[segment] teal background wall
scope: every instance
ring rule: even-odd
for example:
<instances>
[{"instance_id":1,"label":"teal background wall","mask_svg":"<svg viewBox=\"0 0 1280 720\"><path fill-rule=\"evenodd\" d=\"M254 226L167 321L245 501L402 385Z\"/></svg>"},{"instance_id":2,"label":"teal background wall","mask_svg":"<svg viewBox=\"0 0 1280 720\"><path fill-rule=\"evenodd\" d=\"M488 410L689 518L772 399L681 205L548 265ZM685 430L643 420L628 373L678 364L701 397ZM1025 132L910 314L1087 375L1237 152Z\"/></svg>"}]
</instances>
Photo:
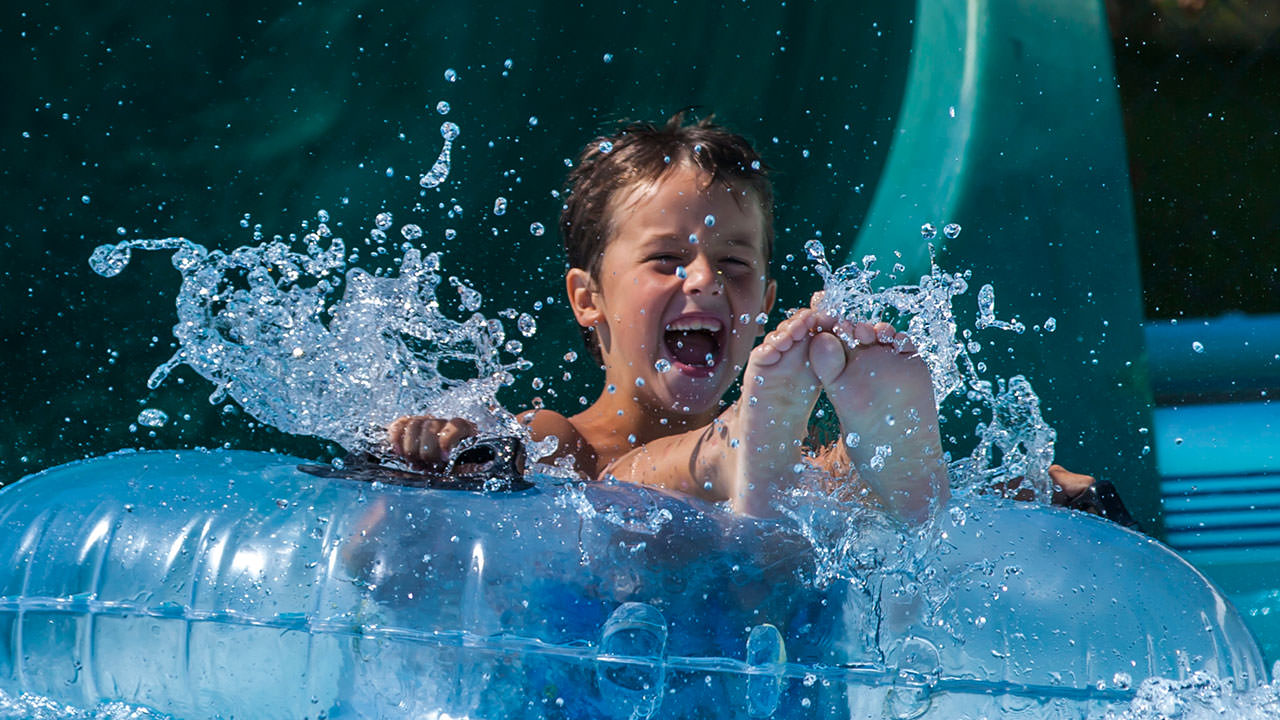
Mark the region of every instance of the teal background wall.
<instances>
[{"instance_id":1,"label":"teal background wall","mask_svg":"<svg viewBox=\"0 0 1280 720\"><path fill-rule=\"evenodd\" d=\"M0 20L0 64L7 68L0 124L0 175L5 205L0 276L0 400L9 421L0 425L0 479L7 481L51 464L121 448L232 444L322 455L328 448L275 433L207 404L208 383L182 369L154 393L143 384L152 367L169 356L177 275L160 254L140 254L122 275L105 280L90 273L85 259L97 244L125 238L179 235L224 250L253 241L239 222L246 212L268 234L290 234L325 208L337 233L351 243L366 236L374 215L384 209L425 229L423 244L444 251L447 271L477 281L488 313L562 295L562 262L554 230L565 163L592 134L624 118L661 118L686 105L701 105L755 141L778 172L778 274L790 279L783 302L803 301L816 285L811 273L784 259L815 233L847 250L867 207L888 148L908 66L914 9L909 3L732 2L712 4L591 3L429 4L167 3L110 7L72 2L8 7ZM535 374L549 382L540 393L548 403L571 412L597 373L580 360L567 382L557 366L522 375L509 401L525 404ZM440 125L445 118L461 126L453 173L446 185L420 196L417 181L441 148ZM563 305L540 311L537 345L555 362L580 342ZM129 429L142 407L162 408L173 420L153 433ZM491 214L497 196L510 200L505 216ZM529 234L532 221L548 226L544 237ZM453 108L444 118L434 110L441 99ZM464 209L460 219L446 213L455 203Z\"/></svg>"}]
</instances>

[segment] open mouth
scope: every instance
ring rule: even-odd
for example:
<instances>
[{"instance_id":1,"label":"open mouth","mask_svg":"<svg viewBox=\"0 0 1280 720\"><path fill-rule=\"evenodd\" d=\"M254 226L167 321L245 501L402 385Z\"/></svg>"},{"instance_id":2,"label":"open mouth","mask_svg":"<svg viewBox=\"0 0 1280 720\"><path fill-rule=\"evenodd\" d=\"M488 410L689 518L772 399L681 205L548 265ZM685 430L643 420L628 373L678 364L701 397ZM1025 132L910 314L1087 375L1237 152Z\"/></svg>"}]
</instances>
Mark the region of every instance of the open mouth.
<instances>
[{"instance_id":1,"label":"open mouth","mask_svg":"<svg viewBox=\"0 0 1280 720\"><path fill-rule=\"evenodd\" d=\"M719 320L712 318L678 318L667 325L664 334L664 343L669 355L680 370L689 374L710 374L721 360L724 325Z\"/></svg>"}]
</instances>

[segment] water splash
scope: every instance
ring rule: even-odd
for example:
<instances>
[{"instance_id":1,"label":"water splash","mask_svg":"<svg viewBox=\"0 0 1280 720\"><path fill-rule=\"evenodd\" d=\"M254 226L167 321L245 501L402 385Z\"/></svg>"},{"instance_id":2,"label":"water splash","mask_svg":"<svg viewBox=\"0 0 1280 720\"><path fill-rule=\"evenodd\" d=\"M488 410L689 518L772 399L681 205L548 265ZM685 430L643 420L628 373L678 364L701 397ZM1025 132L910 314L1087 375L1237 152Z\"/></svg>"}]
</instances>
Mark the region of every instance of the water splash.
<instances>
[{"instance_id":1,"label":"water splash","mask_svg":"<svg viewBox=\"0 0 1280 720\"><path fill-rule=\"evenodd\" d=\"M451 155L452 143L460 134L460 127L452 122L444 122L440 127L440 131L444 139L444 144L437 159L429 171L421 177L419 183L422 188L427 189L437 187L447 179L451 168Z\"/></svg>"},{"instance_id":2,"label":"water splash","mask_svg":"<svg viewBox=\"0 0 1280 720\"><path fill-rule=\"evenodd\" d=\"M182 274L174 333L180 348L153 372L146 385L155 389L175 367L185 363L216 386L209 400L218 403L230 397L254 418L288 433L325 438L357 453L374 448L384 436L383 426L398 416L428 412L443 417L461 416L476 421L482 432L523 434L523 427L493 399L498 389L513 382L512 372L530 365L508 346L502 322L480 315L481 294L453 277L448 280L459 292L458 310L448 312L437 291L442 282L439 253L424 254L406 244L396 277L380 277L358 268L347 270L344 242L335 236L324 248L317 233L307 234L303 251L279 239L226 252L211 250L184 238L129 240L95 249L89 265L102 276L111 277L125 268L134 250L173 250L172 265ZM380 215L376 223L389 226L391 217Z\"/></svg>"},{"instance_id":3,"label":"water splash","mask_svg":"<svg viewBox=\"0 0 1280 720\"><path fill-rule=\"evenodd\" d=\"M1048 476L1056 433L1042 418L1038 397L1025 377L1018 375L993 382L980 376L981 366L970 357L980 346L965 334L966 342L960 342L954 308L957 297L969 291L968 273L944 273L935 262L918 283L877 288L880 272L872 268L877 258L869 256L835 269L830 265L820 240L806 242L805 252L825 285L820 309L839 318L870 322L897 320L902 325L931 372L935 401L940 408L949 398L960 397L991 417L976 427L976 446L968 456L952 461L949 471L955 494L984 490L1020 477L1020 490L1030 491L1041 503L1050 501L1052 484ZM1018 320L1002 321L995 318L993 286L985 284L979 291L977 329L994 328L1020 333L1025 329Z\"/></svg>"},{"instance_id":4,"label":"water splash","mask_svg":"<svg viewBox=\"0 0 1280 720\"><path fill-rule=\"evenodd\" d=\"M1280 716L1280 683L1265 684L1248 691L1235 691L1229 681L1220 680L1203 671L1198 671L1181 680L1155 678L1146 680L1139 686L1136 696L1122 712L1108 711L1104 716L1105 720L1219 720L1224 717L1233 720L1271 720Z\"/></svg>"},{"instance_id":5,"label":"water splash","mask_svg":"<svg viewBox=\"0 0 1280 720\"><path fill-rule=\"evenodd\" d=\"M117 702L102 703L90 709L86 709L63 704L43 696L25 693L16 697L0 690L0 720L173 720L171 716L143 707Z\"/></svg>"}]
</instances>

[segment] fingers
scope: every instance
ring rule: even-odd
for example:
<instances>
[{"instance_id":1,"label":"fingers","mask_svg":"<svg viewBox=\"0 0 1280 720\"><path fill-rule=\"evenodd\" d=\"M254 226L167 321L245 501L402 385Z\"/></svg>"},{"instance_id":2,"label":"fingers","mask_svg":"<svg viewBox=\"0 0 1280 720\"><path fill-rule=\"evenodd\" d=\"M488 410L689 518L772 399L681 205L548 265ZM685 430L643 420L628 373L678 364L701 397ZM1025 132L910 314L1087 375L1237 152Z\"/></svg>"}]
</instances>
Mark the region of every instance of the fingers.
<instances>
[{"instance_id":1,"label":"fingers","mask_svg":"<svg viewBox=\"0 0 1280 720\"><path fill-rule=\"evenodd\" d=\"M427 465L437 465L446 462L452 449L463 439L477 434L476 425L462 418L443 419L424 415L402 417L393 422L388 429L388 441L394 452L411 461Z\"/></svg>"},{"instance_id":2,"label":"fingers","mask_svg":"<svg viewBox=\"0 0 1280 720\"><path fill-rule=\"evenodd\" d=\"M463 439L476 435L477 429L474 423L462 418L452 418L437 434L440 446L444 451L444 455L446 459L451 452Z\"/></svg>"}]
</instances>

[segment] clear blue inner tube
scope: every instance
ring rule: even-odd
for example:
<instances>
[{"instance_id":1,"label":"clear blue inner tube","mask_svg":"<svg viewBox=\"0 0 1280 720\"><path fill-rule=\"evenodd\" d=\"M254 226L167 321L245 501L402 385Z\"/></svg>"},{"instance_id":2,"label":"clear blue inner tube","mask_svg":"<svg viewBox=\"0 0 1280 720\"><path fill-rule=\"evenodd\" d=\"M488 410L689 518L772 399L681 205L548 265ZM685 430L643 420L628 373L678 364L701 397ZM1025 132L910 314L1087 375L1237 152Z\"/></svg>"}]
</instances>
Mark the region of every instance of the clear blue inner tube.
<instances>
[{"instance_id":1,"label":"clear blue inner tube","mask_svg":"<svg viewBox=\"0 0 1280 720\"><path fill-rule=\"evenodd\" d=\"M47 470L0 490L0 687L9 693L30 692L88 708L106 699L144 705L183 718L227 717L634 718L1094 717L1129 700L1141 679L1204 670L1247 690L1267 681L1259 652L1234 609L1202 575L1161 544L1103 520L1058 509L974 500L941 515L939 553L926 578L890 574L820 580L817 550L791 523L737 518L718 508L630 484L564 485L533 476L523 490L439 490L308 474L294 457L235 451L125 452Z\"/></svg>"}]
</instances>

